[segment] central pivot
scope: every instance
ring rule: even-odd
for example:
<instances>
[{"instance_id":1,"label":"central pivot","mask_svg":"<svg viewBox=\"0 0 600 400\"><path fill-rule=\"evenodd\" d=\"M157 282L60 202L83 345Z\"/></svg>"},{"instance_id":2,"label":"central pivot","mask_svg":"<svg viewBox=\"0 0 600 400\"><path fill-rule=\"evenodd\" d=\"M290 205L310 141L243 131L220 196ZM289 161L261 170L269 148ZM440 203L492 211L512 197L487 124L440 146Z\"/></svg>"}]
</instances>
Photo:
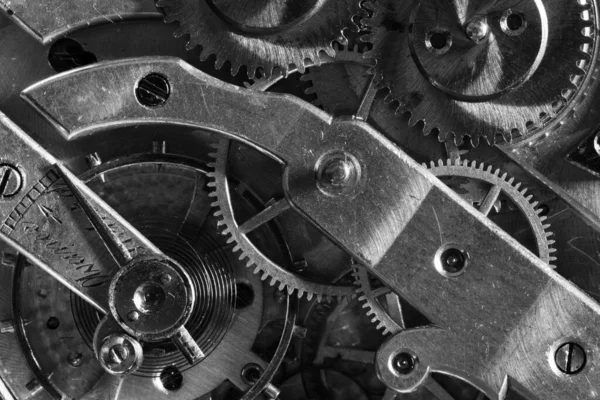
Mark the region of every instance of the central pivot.
<instances>
[{"instance_id":1,"label":"central pivot","mask_svg":"<svg viewBox=\"0 0 600 400\"><path fill-rule=\"evenodd\" d=\"M145 314L149 314L160 311L164 304L167 296L166 291L160 284L153 282L146 282L137 288L134 295L134 303L138 311L139 311Z\"/></svg>"},{"instance_id":2,"label":"central pivot","mask_svg":"<svg viewBox=\"0 0 600 400\"><path fill-rule=\"evenodd\" d=\"M110 307L112 315L122 328L134 337L144 341L159 341L173 336L187 321L195 301L195 293L189 276L175 261L163 256L153 256L136 258L120 270L113 279L110 286Z\"/></svg>"}]
</instances>

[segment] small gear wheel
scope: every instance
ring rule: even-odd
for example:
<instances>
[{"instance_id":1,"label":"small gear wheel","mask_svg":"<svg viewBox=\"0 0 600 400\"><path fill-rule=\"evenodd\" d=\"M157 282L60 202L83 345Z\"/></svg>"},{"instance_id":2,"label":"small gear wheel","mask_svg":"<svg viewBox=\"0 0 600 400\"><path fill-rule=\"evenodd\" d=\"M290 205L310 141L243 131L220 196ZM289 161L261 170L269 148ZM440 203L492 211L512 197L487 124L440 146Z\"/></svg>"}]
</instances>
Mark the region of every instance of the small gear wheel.
<instances>
[{"instance_id":1,"label":"small gear wheel","mask_svg":"<svg viewBox=\"0 0 600 400\"><path fill-rule=\"evenodd\" d=\"M208 195L214 198L212 206L216 208L214 215L219 219L218 224L222 229L222 234L228 236L227 243L234 245L233 252L240 252L240 260L246 259L246 265L254 268L254 272L261 275L262 280L270 279L270 285L278 285L279 290L286 291L290 295L294 293L301 298L305 295L309 301L315 296L318 301L335 298L340 299L354 297L354 289L352 284L336 284L335 281L341 274L350 272L348 255L323 237L311 237L307 256L313 261L309 262L305 259L300 264L285 267L278 264L265 255L251 239L252 232L242 232L230 196L229 182L227 176L227 168L231 141L227 139L222 139L214 146L216 151L211 154L215 161L208 166L213 170L207 174L211 180L207 184L214 190ZM293 230L297 232L303 230L296 222ZM312 273L309 279L304 271ZM336 270L341 266L343 271ZM313 267L318 263L319 267Z\"/></svg>"},{"instance_id":2,"label":"small gear wheel","mask_svg":"<svg viewBox=\"0 0 600 400\"><path fill-rule=\"evenodd\" d=\"M335 40L346 45L344 30L353 26L352 19L361 12L360 0L254 0L250 1L228 0L157 0L157 6L164 8L166 16L165 22L179 21L180 27L176 32L176 36L189 35L188 48L202 46L201 60L205 60L212 55L216 55L216 66L219 70L226 61L230 61L232 74L236 75L242 65L247 67L248 76L252 79L260 68L260 75L271 76L276 68L285 76L292 65L303 73L306 60L318 63L320 53L324 52L333 57L335 53L332 45Z\"/></svg>"},{"instance_id":3,"label":"small gear wheel","mask_svg":"<svg viewBox=\"0 0 600 400\"><path fill-rule=\"evenodd\" d=\"M440 161L436 164L432 161L428 170L445 183L456 192L545 262L554 268L552 264L556 259L553 254L556 250L552 247L555 241L549 238L553 235L549 230L550 225L544 223L543 208L538 207L538 203L533 201L533 196L527 194L527 189L521 189L521 183L515 183L513 178L509 179L506 173L501 174L500 170L474 162L456 160ZM375 279L363 267L355 266L354 273L358 295L373 322L385 333L396 333L405 329L402 306L397 295L393 294L389 289L382 294L380 290L382 284Z\"/></svg>"},{"instance_id":4,"label":"small gear wheel","mask_svg":"<svg viewBox=\"0 0 600 400\"><path fill-rule=\"evenodd\" d=\"M376 83L391 90L387 100L398 102L397 113L410 113L412 126L421 122L425 134L436 133L442 142L452 135L458 145L467 135L476 146L482 137L490 143L530 137L541 132L553 122L567 117L584 95L584 89L591 80L594 62L597 13L595 0L526 0L517 2L506 0L457 0L443 6L436 0L407 1L403 2L388 0L364 3L365 17L362 22L372 33L363 38L375 47L365 55L376 60Z\"/></svg>"}]
</instances>

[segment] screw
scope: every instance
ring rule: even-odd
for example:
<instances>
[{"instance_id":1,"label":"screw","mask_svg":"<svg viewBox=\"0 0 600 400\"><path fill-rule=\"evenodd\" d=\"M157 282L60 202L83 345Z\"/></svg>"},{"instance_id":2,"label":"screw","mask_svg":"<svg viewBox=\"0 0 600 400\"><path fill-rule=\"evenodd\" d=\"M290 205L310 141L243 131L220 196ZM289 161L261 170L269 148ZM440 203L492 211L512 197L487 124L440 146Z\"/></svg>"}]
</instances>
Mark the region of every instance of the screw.
<instances>
[{"instance_id":1,"label":"screw","mask_svg":"<svg viewBox=\"0 0 600 400\"><path fill-rule=\"evenodd\" d=\"M165 273L161 275L160 280L164 285L168 285L171 282L172 278L168 273Z\"/></svg>"},{"instance_id":2,"label":"screw","mask_svg":"<svg viewBox=\"0 0 600 400\"><path fill-rule=\"evenodd\" d=\"M416 359L409 353L404 352L396 355L393 360L392 363L393 368L399 373L403 375L407 375L411 373L414 369L416 365Z\"/></svg>"},{"instance_id":3,"label":"screw","mask_svg":"<svg viewBox=\"0 0 600 400\"><path fill-rule=\"evenodd\" d=\"M16 167L6 164L2 164L0 167L0 197L4 198L8 198L14 196L21 190L22 186L22 178L20 173Z\"/></svg>"},{"instance_id":4,"label":"screw","mask_svg":"<svg viewBox=\"0 0 600 400\"><path fill-rule=\"evenodd\" d=\"M167 79L159 74L153 73L146 76L139 81L135 90L136 97L140 104L152 108L161 106L165 104L170 95L170 85Z\"/></svg>"},{"instance_id":5,"label":"screw","mask_svg":"<svg viewBox=\"0 0 600 400\"><path fill-rule=\"evenodd\" d=\"M82 354L78 352L70 352L67 357L67 360L70 365L74 367L78 367L82 365L83 363L83 354Z\"/></svg>"},{"instance_id":6,"label":"screw","mask_svg":"<svg viewBox=\"0 0 600 400\"><path fill-rule=\"evenodd\" d=\"M40 289L38 292L38 296L42 298L47 298L48 294L48 291L45 289Z\"/></svg>"},{"instance_id":7,"label":"screw","mask_svg":"<svg viewBox=\"0 0 600 400\"><path fill-rule=\"evenodd\" d=\"M134 311L130 311L127 316L130 321L133 322L137 321L139 319L140 315L138 311L132 310Z\"/></svg>"},{"instance_id":8,"label":"screw","mask_svg":"<svg viewBox=\"0 0 600 400\"><path fill-rule=\"evenodd\" d=\"M100 346L96 351L100 363L105 370L111 374L123 374L135 372L143 362L143 349L140 343L135 339L125 334L112 334L104 339Z\"/></svg>"},{"instance_id":9,"label":"screw","mask_svg":"<svg viewBox=\"0 0 600 400\"><path fill-rule=\"evenodd\" d=\"M490 30L490 28L485 17L478 17L467 24L466 29L466 33L469 38L475 43L479 43L486 38Z\"/></svg>"},{"instance_id":10,"label":"screw","mask_svg":"<svg viewBox=\"0 0 600 400\"><path fill-rule=\"evenodd\" d=\"M555 362L558 369L563 373L571 375L576 374L582 371L586 364L586 354L584 349L578 343L568 342L558 348L555 354Z\"/></svg>"},{"instance_id":11,"label":"screw","mask_svg":"<svg viewBox=\"0 0 600 400\"><path fill-rule=\"evenodd\" d=\"M60 322L58 318L54 317L50 317L47 321L46 325L48 329L54 330L58 328L60 326Z\"/></svg>"},{"instance_id":12,"label":"screw","mask_svg":"<svg viewBox=\"0 0 600 400\"><path fill-rule=\"evenodd\" d=\"M458 273L462 271L466 265L466 259L465 255L461 250L454 248L450 248L441 253L441 265L444 270L449 273L454 274Z\"/></svg>"},{"instance_id":13,"label":"screw","mask_svg":"<svg viewBox=\"0 0 600 400\"><path fill-rule=\"evenodd\" d=\"M108 357L107 362L113 365L119 365L123 363L127 359L129 355L129 350L123 344L118 344L111 347L108 353Z\"/></svg>"}]
</instances>

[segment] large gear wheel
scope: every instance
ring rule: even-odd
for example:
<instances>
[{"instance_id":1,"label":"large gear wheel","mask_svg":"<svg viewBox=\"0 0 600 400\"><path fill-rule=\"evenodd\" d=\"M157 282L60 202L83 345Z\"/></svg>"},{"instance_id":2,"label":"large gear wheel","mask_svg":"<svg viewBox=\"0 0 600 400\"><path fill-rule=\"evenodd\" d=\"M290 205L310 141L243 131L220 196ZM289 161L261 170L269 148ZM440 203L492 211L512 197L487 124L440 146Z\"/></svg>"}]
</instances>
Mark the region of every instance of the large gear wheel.
<instances>
[{"instance_id":1,"label":"large gear wheel","mask_svg":"<svg viewBox=\"0 0 600 400\"><path fill-rule=\"evenodd\" d=\"M362 22L372 33L363 39L374 44L374 49L365 55L376 59L375 78L379 85L390 89L389 101L398 101L397 113L410 113L412 126L421 122L424 134L437 133L441 142L453 135L458 144L468 135L475 146L482 137L490 143L530 137L540 133L552 123L567 117L582 97L592 74L595 55L594 28L597 18L595 1L588 0L529 0L518 2L499 0L460 0L443 7L434 0L404 2L390 1L364 3L369 12Z\"/></svg>"},{"instance_id":2,"label":"large gear wheel","mask_svg":"<svg viewBox=\"0 0 600 400\"><path fill-rule=\"evenodd\" d=\"M443 181L465 199L479 209L485 208L484 214L491 218L516 239L531 250L542 260L550 265L555 261L552 234L549 230L550 225L544 223L543 208L538 207L538 203L533 201L533 196L527 194L527 189L521 189L521 184L516 182L505 173L501 174L500 170L465 160L449 160L445 162L440 160L437 164L432 161L428 170ZM406 328L404 324L402 306L397 296L388 290L384 292L378 291L381 286L364 268L356 265L354 273L357 285L357 293L373 323L377 324L377 329L382 329L384 334L390 333L394 334ZM514 225L513 214L519 214L525 224ZM527 238L523 236L524 225L528 227L531 235ZM508 209L505 217L502 209ZM497 210L492 214L492 209ZM512 225L512 229L507 229Z\"/></svg>"},{"instance_id":3,"label":"large gear wheel","mask_svg":"<svg viewBox=\"0 0 600 400\"><path fill-rule=\"evenodd\" d=\"M242 233L231 202L229 184L227 177L227 163L231 141L227 139L222 139L214 146L216 150L212 155L215 161L211 163L212 171L207 174L211 180L208 185L214 189L209 195L215 199L211 206L216 208L214 215L219 219L218 224L223 229L222 234L228 236L227 243L234 245L233 252L240 252L239 258L246 261L248 267L254 267L254 272L261 275L262 280L270 279L271 285L278 285L278 290L286 290L290 295L296 293L301 299L305 294L308 300L316 296L317 300L349 297L353 296L353 286L333 284L334 278L327 282L306 279L290 268L284 268L265 255L249 237L249 233ZM319 253L318 257L325 266L333 260L335 250L325 245L326 250L311 249L311 251ZM304 264L300 269L305 269L309 266ZM334 270L333 274L339 275ZM323 268L318 268L323 272Z\"/></svg>"},{"instance_id":4,"label":"large gear wheel","mask_svg":"<svg viewBox=\"0 0 600 400\"><path fill-rule=\"evenodd\" d=\"M189 33L188 47L202 46L201 58L206 59L212 55L216 55L216 65L219 69L226 61L230 61L232 73L237 74L241 66L246 66L249 78L253 78L260 68L260 75L271 76L276 68L285 75L292 65L303 73L307 59L318 64L320 51L334 56L333 42L338 41L344 45L347 41L343 32L347 28L352 26L352 18L361 12L359 0L268 0L239 2L235 0L158 0L156 5L165 9L167 22L179 21L180 29L175 33L178 37Z\"/></svg>"}]
</instances>

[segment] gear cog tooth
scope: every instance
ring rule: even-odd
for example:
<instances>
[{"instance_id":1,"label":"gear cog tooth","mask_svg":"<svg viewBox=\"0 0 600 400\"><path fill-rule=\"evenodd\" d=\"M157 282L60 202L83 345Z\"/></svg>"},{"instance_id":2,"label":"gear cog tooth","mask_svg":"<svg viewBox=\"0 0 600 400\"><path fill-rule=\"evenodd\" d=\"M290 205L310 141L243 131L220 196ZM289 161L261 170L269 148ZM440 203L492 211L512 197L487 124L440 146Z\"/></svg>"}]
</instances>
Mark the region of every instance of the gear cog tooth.
<instances>
[{"instance_id":1,"label":"gear cog tooth","mask_svg":"<svg viewBox=\"0 0 600 400\"><path fill-rule=\"evenodd\" d=\"M326 0L318 2L318 13L309 7L302 8L297 16L283 16L276 13L271 13L272 9L267 7L260 8L264 2L253 1L237 4L219 1L220 8L212 2L187 0L164 0L160 3L166 15L165 21L179 22L180 26L176 31L178 35L189 34L190 38L186 47L190 49L201 45L201 59L205 60L212 55L216 55L219 70L225 61L230 61L232 73L237 74L241 66L246 66L250 80L255 78L258 70L262 70L265 75L270 77L275 68L282 68L286 73L294 66L303 72L306 60L318 63L320 51L334 55L333 44L335 40L345 43L344 30L354 25L352 18L361 13L360 2L353 0L342 0L342 4L336 0ZM267 28L260 27L264 19L269 19ZM271 29L285 25L286 29ZM281 3L278 7L285 7L286 3ZM255 25L251 30L245 27Z\"/></svg>"},{"instance_id":2,"label":"gear cog tooth","mask_svg":"<svg viewBox=\"0 0 600 400\"><path fill-rule=\"evenodd\" d=\"M227 160L230 144L230 139L220 139L218 149L214 154L215 166L211 179L215 182L214 193L215 201L213 205L220 213L220 218L225 229L228 234L227 243L234 244L234 252L240 251L240 260L247 259L247 267L255 267L254 271L260 273L261 281L270 278L275 282L285 285L291 292L295 292L300 298L304 293L311 296L316 295L320 298L353 298L354 286L339 286L331 284L325 284L308 281L290 272L275 264L260 252L256 248L245 235L239 233L237 223L230 205L229 190L226 177Z\"/></svg>"},{"instance_id":3,"label":"gear cog tooth","mask_svg":"<svg viewBox=\"0 0 600 400\"><path fill-rule=\"evenodd\" d=\"M581 47L595 48L596 35L588 33L597 23L597 7L595 1L584 5L577 1L564 2L550 5L549 0L542 0L536 17L540 20L534 26L548 25L548 35L530 36L523 40L528 51L517 52L514 57L522 61L522 71L513 71L515 77L504 81L508 87L492 84L488 77L512 73L503 67L490 64L481 67L471 80L462 85L455 79L457 69L468 73L478 52L470 50L470 56L460 52L462 48L450 44L445 52L432 59L426 43L411 36L426 37L428 26L426 22L434 19L444 21L462 14L451 8L450 14L436 17L427 14L428 10L440 10L439 6L415 8L413 3L388 1L379 3L363 2L363 16L359 24L361 29L371 31L361 39L374 45L364 56L376 60L374 68L378 87L388 88L393 99L399 103L397 114L411 113L410 125L414 125L416 119L427 123L427 132L436 131L443 141L451 134L463 139L469 136L474 148L483 140L492 145L500 141L522 140L544 132L552 120L564 120L571 117L571 111L580 104L587 86L593 78L593 55ZM474 45L486 52L491 51L489 36ZM563 96L565 107L556 112L555 100ZM554 73L536 73L536 71L554 71L557 61L566 67ZM494 9L495 4L491 3L485 12L501 14L504 10ZM493 39L501 42L512 36L501 33ZM532 92L537 94L536 101L524 107ZM420 95L419 102L407 100L416 94ZM440 64L455 67L437 70ZM472 7L466 13L477 13L477 7ZM532 10L536 10L538 2L531 2ZM557 40L557 32L566 32ZM425 115L424 110L437 110ZM565 90L572 92L566 96L562 95ZM412 29L400 29L410 25ZM410 61L400 63L399 59ZM470 15L460 17L470 19Z\"/></svg>"}]
</instances>

